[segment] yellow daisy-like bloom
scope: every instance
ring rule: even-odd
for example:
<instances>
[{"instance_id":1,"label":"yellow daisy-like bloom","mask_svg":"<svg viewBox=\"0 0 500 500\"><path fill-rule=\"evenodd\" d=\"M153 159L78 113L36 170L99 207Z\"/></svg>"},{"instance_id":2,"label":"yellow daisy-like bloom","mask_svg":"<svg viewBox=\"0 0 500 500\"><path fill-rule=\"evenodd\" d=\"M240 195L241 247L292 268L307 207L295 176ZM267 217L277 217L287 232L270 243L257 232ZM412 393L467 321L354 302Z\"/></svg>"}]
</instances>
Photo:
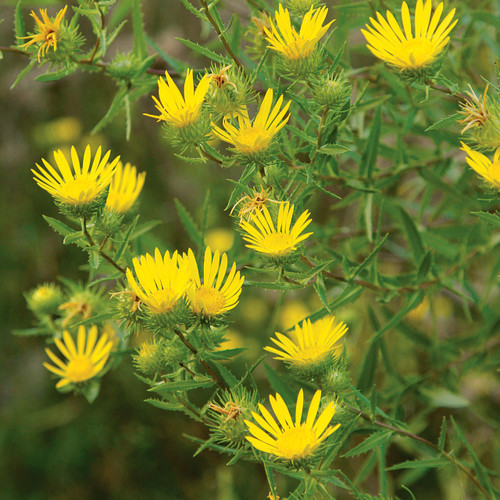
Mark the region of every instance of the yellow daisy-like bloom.
<instances>
[{"instance_id":1,"label":"yellow daisy-like bloom","mask_svg":"<svg viewBox=\"0 0 500 500\"><path fill-rule=\"evenodd\" d=\"M48 370L61 377L61 379L56 385L57 389L63 387L71 383L76 384L84 382L98 375L103 369L109 357L113 344L108 338L106 334L101 335L97 342L98 333L97 326L91 326L88 336L85 328L82 324L78 329L77 342L76 347L73 339L67 330L63 331L63 342L59 339L55 339L55 342L60 351L67 359L66 363L60 360L50 349L46 348L46 352L49 357L55 366L45 362L43 364Z\"/></svg>"},{"instance_id":2,"label":"yellow daisy-like bloom","mask_svg":"<svg viewBox=\"0 0 500 500\"><path fill-rule=\"evenodd\" d=\"M117 165L116 170L111 181L110 187L106 203L105 208L109 210L113 210L117 212L124 213L130 209L138 197L144 185L146 173L144 172L137 174L136 167L128 163L124 165L120 161Z\"/></svg>"},{"instance_id":3,"label":"yellow daisy-like bloom","mask_svg":"<svg viewBox=\"0 0 500 500\"><path fill-rule=\"evenodd\" d=\"M279 458L293 461L308 458L314 453L325 439L338 429L340 423L332 427L329 424L335 412L336 405L331 401L317 418L321 397L321 390L316 391L310 405L305 422L302 422L302 418L304 398L303 391L300 390L296 404L295 421L293 421L290 412L280 394L276 394L276 399L271 395L269 399L276 418L260 403L259 408L262 416L255 412L251 412L253 417L260 427L252 422L244 420L252 436L245 437L256 449L273 455Z\"/></svg>"},{"instance_id":4,"label":"yellow daisy-like bloom","mask_svg":"<svg viewBox=\"0 0 500 500\"><path fill-rule=\"evenodd\" d=\"M404 33L391 11L387 11L386 15L387 19L377 12L377 20L369 18L373 26L366 25L368 31L361 30L368 43L367 47L378 58L402 70L412 70L427 67L436 60L449 41L449 34L458 20L452 22L455 12L455 8L439 23L443 10L443 2L439 4L431 18L432 4L431 0L427 0L424 6L423 0L417 0L414 23L414 35L412 31L412 25L408 6L406 2L402 2L401 14Z\"/></svg>"},{"instance_id":5,"label":"yellow daisy-like bloom","mask_svg":"<svg viewBox=\"0 0 500 500\"><path fill-rule=\"evenodd\" d=\"M59 11L54 19L49 18L47 14L47 9L40 9L41 20L32 10L30 15L34 18L39 32L33 35L22 37L24 39L32 39L19 47L26 48L41 41L38 52L38 63L44 57L47 50L52 47L55 52L57 49L57 45L60 35L60 26L67 9L67 5Z\"/></svg>"},{"instance_id":6,"label":"yellow daisy-like bloom","mask_svg":"<svg viewBox=\"0 0 500 500\"><path fill-rule=\"evenodd\" d=\"M211 248L207 246L204 257L204 280L202 285L200 278L198 266L192 250L188 250L187 258L189 262L191 277L193 284L188 290L187 294L190 301L190 307L196 314L211 318L221 315L236 307L244 279L236 269L236 265L234 262L224 283L228 265L227 253L221 253L217 250L212 254Z\"/></svg>"},{"instance_id":7,"label":"yellow daisy-like bloom","mask_svg":"<svg viewBox=\"0 0 500 500\"><path fill-rule=\"evenodd\" d=\"M184 97L181 93L167 71L166 74L166 81L162 78L158 78L158 84L159 100L154 96L152 96L160 115L145 114L158 120L156 121L164 121L177 128L183 128L195 122L199 118L201 108L212 79L211 75L205 75L194 90L193 71L188 68L184 86Z\"/></svg>"},{"instance_id":8,"label":"yellow daisy-like bloom","mask_svg":"<svg viewBox=\"0 0 500 500\"><path fill-rule=\"evenodd\" d=\"M289 119L289 115L285 117L289 107L290 101L280 110L283 100L281 95L272 109L273 93L273 89L268 89L253 123L250 120L246 111L237 115L238 127L236 127L232 124L230 119L224 119L223 123L225 130L215 126L213 128L213 133L222 140L233 145L237 152L245 154L256 154L264 152L270 145L272 140L277 133L282 129Z\"/></svg>"},{"instance_id":9,"label":"yellow daisy-like bloom","mask_svg":"<svg viewBox=\"0 0 500 500\"><path fill-rule=\"evenodd\" d=\"M272 347L265 347L265 350L278 355L274 359L285 361L296 367L308 367L324 361L330 356L337 357L342 347L336 344L341 337L347 332L348 327L342 322L335 322L335 317L331 316L320 319L313 323L309 320L303 321L301 326L296 323L294 334L292 339L278 332L275 332L277 339L270 339L277 345L279 349Z\"/></svg>"},{"instance_id":10,"label":"yellow daisy-like bloom","mask_svg":"<svg viewBox=\"0 0 500 500\"><path fill-rule=\"evenodd\" d=\"M278 52L290 60L297 60L302 59L310 55L315 49L319 40L320 40L334 21L332 21L323 27L328 11L327 7L323 7L315 9L312 7L305 15L299 32L296 31L291 22L289 11L280 4L277 12L275 12L275 18L276 26L271 21L271 29L264 26L264 30L266 34L266 38L270 43L269 48Z\"/></svg>"},{"instance_id":11,"label":"yellow daisy-like bloom","mask_svg":"<svg viewBox=\"0 0 500 500\"><path fill-rule=\"evenodd\" d=\"M287 202L280 204L277 220L277 224L276 229L268 209L264 206L260 212L250 214L251 220L253 224L248 221L240 221L240 226L247 234L242 238L246 241L250 243L247 247L272 257L282 257L286 256L296 249L298 244L310 236L312 233L301 234L306 227L312 222L309 211L305 210L300 216L293 226L291 227L294 205Z\"/></svg>"},{"instance_id":12,"label":"yellow daisy-like bloom","mask_svg":"<svg viewBox=\"0 0 500 500\"><path fill-rule=\"evenodd\" d=\"M49 193L60 202L75 206L85 205L94 201L106 188L110 183L120 156L116 157L112 162L108 163L111 152L109 151L101 157L101 147L99 147L91 165L91 150L89 144L85 150L81 164L75 148L71 146L71 156L72 168L70 167L67 159L61 150L54 151L54 159L59 172L43 158L44 168L37 164L39 171L33 170L34 178L38 185Z\"/></svg>"},{"instance_id":13,"label":"yellow daisy-like bloom","mask_svg":"<svg viewBox=\"0 0 500 500\"><path fill-rule=\"evenodd\" d=\"M463 142L461 142L462 147L461 149L467 153L466 161L472 169L473 169L491 185L500 190L500 147L497 148L493 157L493 161L481 153L473 150Z\"/></svg>"},{"instance_id":14,"label":"yellow daisy-like bloom","mask_svg":"<svg viewBox=\"0 0 500 500\"><path fill-rule=\"evenodd\" d=\"M154 258L149 254L133 259L133 263L135 271L139 284L136 281L130 268L127 268L126 275L130 286L144 304L146 304L151 312L155 314L161 314L171 311L186 291L190 283L190 277L188 263L187 259L182 259L175 250L171 257L168 250L163 257L157 247Z\"/></svg>"}]
</instances>

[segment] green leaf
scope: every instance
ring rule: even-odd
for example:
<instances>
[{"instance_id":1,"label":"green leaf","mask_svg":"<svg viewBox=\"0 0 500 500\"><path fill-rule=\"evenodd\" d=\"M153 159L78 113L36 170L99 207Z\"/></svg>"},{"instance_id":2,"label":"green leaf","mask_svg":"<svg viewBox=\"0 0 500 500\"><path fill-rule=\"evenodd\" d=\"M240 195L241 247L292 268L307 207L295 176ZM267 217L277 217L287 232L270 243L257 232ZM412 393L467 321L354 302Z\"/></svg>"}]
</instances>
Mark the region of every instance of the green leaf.
<instances>
[{"instance_id":1,"label":"green leaf","mask_svg":"<svg viewBox=\"0 0 500 500\"><path fill-rule=\"evenodd\" d=\"M377 160L379 140L380 140L380 133L382 120L381 119L381 112L382 106L378 106L376 110L372 124L372 126L368 140L359 165L359 176L370 178Z\"/></svg>"},{"instance_id":2,"label":"green leaf","mask_svg":"<svg viewBox=\"0 0 500 500\"><path fill-rule=\"evenodd\" d=\"M319 148L319 153L328 155L333 156L345 153L346 152L350 151L350 148L343 146L339 144L325 144Z\"/></svg>"},{"instance_id":3,"label":"green leaf","mask_svg":"<svg viewBox=\"0 0 500 500\"><path fill-rule=\"evenodd\" d=\"M272 389L276 392L280 394L289 407L296 404L297 397L297 393L292 389L289 379L283 375L277 372L276 370L266 363L263 363L267 378Z\"/></svg>"},{"instance_id":4,"label":"green leaf","mask_svg":"<svg viewBox=\"0 0 500 500\"><path fill-rule=\"evenodd\" d=\"M94 247L89 247L88 251L89 255L89 265L94 269L98 269L101 261L98 249Z\"/></svg>"},{"instance_id":5,"label":"green leaf","mask_svg":"<svg viewBox=\"0 0 500 500\"><path fill-rule=\"evenodd\" d=\"M401 320L413 309L418 306L423 299L425 294L422 290L417 290L407 296L404 304L397 314L396 314L377 332L373 338L375 339L387 331L394 327L398 325Z\"/></svg>"},{"instance_id":6,"label":"green leaf","mask_svg":"<svg viewBox=\"0 0 500 500\"><path fill-rule=\"evenodd\" d=\"M20 72L16 79L10 87L11 90L17 86L17 85L28 73L37 63L37 59L35 58L31 59L27 66Z\"/></svg>"},{"instance_id":7,"label":"green leaf","mask_svg":"<svg viewBox=\"0 0 500 500\"><path fill-rule=\"evenodd\" d=\"M72 229L62 222L56 219L43 215L42 216L47 223L48 223L50 227L64 237L75 234L75 230ZM76 231L76 233L80 233L80 231Z\"/></svg>"},{"instance_id":8,"label":"green leaf","mask_svg":"<svg viewBox=\"0 0 500 500\"><path fill-rule=\"evenodd\" d=\"M388 471L392 470L409 469L415 469L426 468L424 469L433 468L438 468L442 467L451 463L448 459L440 457L432 458L417 460L409 460L395 465L386 469Z\"/></svg>"},{"instance_id":9,"label":"green leaf","mask_svg":"<svg viewBox=\"0 0 500 500\"><path fill-rule=\"evenodd\" d=\"M122 86L115 95L113 99L109 108L103 118L96 124L91 132L92 136L98 132L106 126L114 117L118 112L122 111L123 107L123 102L127 94L127 88Z\"/></svg>"},{"instance_id":10,"label":"green leaf","mask_svg":"<svg viewBox=\"0 0 500 500\"><path fill-rule=\"evenodd\" d=\"M162 409L168 411L182 411L184 408L182 404L181 403L173 402L168 402L153 398L149 398L144 401L146 402L157 408Z\"/></svg>"},{"instance_id":11,"label":"green leaf","mask_svg":"<svg viewBox=\"0 0 500 500\"><path fill-rule=\"evenodd\" d=\"M77 65L71 65L56 71L47 73L40 75L35 78L36 81L45 82L57 81L75 72L77 68Z\"/></svg>"},{"instance_id":12,"label":"green leaf","mask_svg":"<svg viewBox=\"0 0 500 500\"><path fill-rule=\"evenodd\" d=\"M187 391L197 389L210 387L214 385L214 381L210 378L202 378L195 380L190 380L170 382L165 382L147 390L157 393L167 398L172 392L181 391Z\"/></svg>"},{"instance_id":13,"label":"green leaf","mask_svg":"<svg viewBox=\"0 0 500 500\"><path fill-rule=\"evenodd\" d=\"M359 266L352 271L350 276L349 279L353 279L371 262L381 249L387 239L389 235L388 233L376 246L373 250Z\"/></svg>"},{"instance_id":14,"label":"green leaf","mask_svg":"<svg viewBox=\"0 0 500 500\"><path fill-rule=\"evenodd\" d=\"M113 260L117 263L124 253L130 240L139 219L140 215L138 214L134 219L129 228L122 243L116 253Z\"/></svg>"},{"instance_id":15,"label":"green leaf","mask_svg":"<svg viewBox=\"0 0 500 500\"><path fill-rule=\"evenodd\" d=\"M133 0L132 9L133 37L134 44L133 45L133 53L141 59L141 60L147 57L147 52L146 41L144 32L143 15L141 9L141 0Z\"/></svg>"},{"instance_id":16,"label":"green leaf","mask_svg":"<svg viewBox=\"0 0 500 500\"><path fill-rule=\"evenodd\" d=\"M230 59L214 52L211 50L198 44L182 38L175 38L180 41L189 48L195 52L211 60L227 65L231 63Z\"/></svg>"},{"instance_id":17,"label":"green leaf","mask_svg":"<svg viewBox=\"0 0 500 500\"><path fill-rule=\"evenodd\" d=\"M425 133L432 130L446 128L456 123L461 116L458 112L443 119L442 119L425 129Z\"/></svg>"},{"instance_id":18,"label":"green leaf","mask_svg":"<svg viewBox=\"0 0 500 500\"><path fill-rule=\"evenodd\" d=\"M184 228L192 240L198 248L203 248L203 240L201 234L199 230L194 222L192 217L182 204L177 198L174 198L174 202L181 222Z\"/></svg>"},{"instance_id":19,"label":"green leaf","mask_svg":"<svg viewBox=\"0 0 500 500\"><path fill-rule=\"evenodd\" d=\"M216 361L212 361L212 363L217 369L222 377L224 381L230 388L234 387L239 384L237 383L239 382L237 378L230 372L230 370L220 363Z\"/></svg>"},{"instance_id":20,"label":"green leaf","mask_svg":"<svg viewBox=\"0 0 500 500\"><path fill-rule=\"evenodd\" d=\"M17 4L16 3L14 22L14 27L16 39L22 39L26 34L24 21L22 13L21 0L19 0Z\"/></svg>"},{"instance_id":21,"label":"green leaf","mask_svg":"<svg viewBox=\"0 0 500 500\"><path fill-rule=\"evenodd\" d=\"M425 397L429 399L430 406L434 407L449 408L463 408L469 406L470 402L466 398L459 394L454 393L443 387L427 388L423 387L420 391Z\"/></svg>"},{"instance_id":22,"label":"green leaf","mask_svg":"<svg viewBox=\"0 0 500 500\"><path fill-rule=\"evenodd\" d=\"M27 336L48 335L52 335L52 333L43 328L39 327L32 327L34 328L22 329L17 329L12 331L13 334L17 336Z\"/></svg>"},{"instance_id":23,"label":"green leaf","mask_svg":"<svg viewBox=\"0 0 500 500\"><path fill-rule=\"evenodd\" d=\"M430 271L432 267L432 256L431 252L427 252L422 259L422 260L418 268L417 275L417 283L421 283L425 281L427 276Z\"/></svg>"},{"instance_id":24,"label":"green leaf","mask_svg":"<svg viewBox=\"0 0 500 500\"><path fill-rule=\"evenodd\" d=\"M81 392L84 396L88 402L92 404L98 396L100 391L100 379L94 378L84 385Z\"/></svg>"},{"instance_id":25,"label":"green leaf","mask_svg":"<svg viewBox=\"0 0 500 500\"><path fill-rule=\"evenodd\" d=\"M133 233L130 239L130 240L134 240L141 236L142 235L148 232L155 227L163 223L163 221L159 220L153 220L144 223L138 226L136 230Z\"/></svg>"},{"instance_id":26,"label":"green leaf","mask_svg":"<svg viewBox=\"0 0 500 500\"><path fill-rule=\"evenodd\" d=\"M374 382L378 359L379 345L377 339L374 339L371 344L365 356L362 367L360 376L358 380L357 386L360 391L366 392L372 388Z\"/></svg>"},{"instance_id":27,"label":"green leaf","mask_svg":"<svg viewBox=\"0 0 500 500\"><path fill-rule=\"evenodd\" d=\"M444 451L445 446L446 442L446 417L443 417L438 443L438 446L441 451Z\"/></svg>"},{"instance_id":28,"label":"green leaf","mask_svg":"<svg viewBox=\"0 0 500 500\"><path fill-rule=\"evenodd\" d=\"M420 236L420 234L414 223L412 218L408 214L402 207L399 207L399 211L403 226L407 236L409 244L413 257L414 262L418 265L421 261L423 257L425 252L424 245Z\"/></svg>"},{"instance_id":29,"label":"green leaf","mask_svg":"<svg viewBox=\"0 0 500 500\"><path fill-rule=\"evenodd\" d=\"M470 212L474 215L478 217L483 221L495 227L500 227L500 212L495 212L495 214L494 214L487 212L479 211L481 212Z\"/></svg>"},{"instance_id":30,"label":"green leaf","mask_svg":"<svg viewBox=\"0 0 500 500\"><path fill-rule=\"evenodd\" d=\"M392 434L392 431L380 431L371 435L361 443L352 449L342 456L346 458L359 455L367 452L379 446L388 442Z\"/></svg>"}]
</instances>

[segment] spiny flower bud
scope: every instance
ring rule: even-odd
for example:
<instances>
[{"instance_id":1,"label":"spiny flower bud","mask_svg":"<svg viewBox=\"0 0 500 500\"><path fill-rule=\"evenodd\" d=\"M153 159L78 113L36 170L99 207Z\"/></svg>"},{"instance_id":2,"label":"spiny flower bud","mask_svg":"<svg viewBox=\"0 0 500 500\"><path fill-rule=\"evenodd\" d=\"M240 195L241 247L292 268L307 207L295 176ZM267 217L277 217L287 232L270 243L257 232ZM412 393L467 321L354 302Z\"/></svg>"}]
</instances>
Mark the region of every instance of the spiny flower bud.
<instances>
[{"instance_id":1,"label":"spiny flower bud","mask_svg":"<svg viewBox=\"0 0 500 500\"><path fill-rule=\"evenodd\" d=\"M132 356L134 364L141 373L148 377L152 377L163 369L163 347L160 342L154 340L152 341L147 341L142 343L139 347L136 354Z\"/></svg>"},{"instance_id":2,"label":"spiny flower bud","mask_svg":"<svg viewBox=\"0 0 500 500\"><path fill-rule=\"evenodd\" d=\"M317 0L285 0L285 6L289 9L291 14L295 16L301 16L305 15L308 11L317 7L320 2Z\"/></svg>"},{"instance_id":3,"label":"spiny flower bud","mask_svg":"<svg viewBox=\"0 0 500 500\"><path fill-rule=\"evenodd\" d=\"M476 94L469 84L470 91L466 91L467 99L460 103L460 114L464 115L463 119L458 122L465 125L461 132L462 136L466 134L480 147L491 149L497 148L500 144L500 101L497 95L487 95L489 85L486 85L482 98Z\"/></svg>"},{"instance_id":4,"label":"spiny flower bud","mask_svg":"<svg viewBox=\"0 0 500 500\"><path fill-rule=\"evenodd\" d=\"M211 83L206 98L209 111L213 114L219 114L223 116L231 116L243 112L250 100L250 96L251 86L245 77L242 71L230 65L224 67L220 66L212 66L211 71L208 75L211 79Z\"/></svg>"},{"instance_id":5,"label":"spiny flower bud","mask_svg":"<svg viewBox=\"0 0 500 500\"><path fill-rule=\"evenodd\" d=\"M50 315L56 313L58 308L63 301L63 295L62 291L58 285L51 283L44 283L26 294L26 299L29 309L37 316Z\"/></svg>"},{"instance_id":6,"label":"spiny flower bud","mask_svg":"<svg viewBox=\"0 0 500 500\"><path fill-rule=\"evenodd\" d=\"M350 84L344 76L341 74L332 78L330 75L325 75L316 79L312 83L314 98L315 102L322 108L329 108L336 114L340 113L346 104L346 102L350 97L352 88Z\"/></svg>"}]
</instances>

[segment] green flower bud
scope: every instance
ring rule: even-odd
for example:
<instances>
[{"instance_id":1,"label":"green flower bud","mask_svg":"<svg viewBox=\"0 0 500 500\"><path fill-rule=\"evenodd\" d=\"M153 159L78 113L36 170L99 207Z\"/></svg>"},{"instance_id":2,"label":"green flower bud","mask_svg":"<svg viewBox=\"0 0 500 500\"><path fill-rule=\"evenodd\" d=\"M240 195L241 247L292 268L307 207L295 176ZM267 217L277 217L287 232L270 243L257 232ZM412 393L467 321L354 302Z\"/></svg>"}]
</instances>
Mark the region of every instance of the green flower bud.
<instances>
[{"instance_id":1,"label":"green flower bud","mask_svg":"<svg viewBox=\"0 0 500 500\"><path fill-rule=\"evenodd\" d=\"M57 313L58 308L64 300L62 291L58 285L51 283L44 283L26 294L26 299L29 309L37 316L49 315Z\"/></svg>"},{"instance_id":2,"label":"green flower bud","mask_svg":"<svg viewBox=\"0 0 500 500\"><path fill-rule=\"evenodd\" d=\"M144 342L140 345L135 355L132 355L134 365L141 373L148 377L153 377L163 369L164 349L159 341L154 340Z\"/></svg>"}]
</instances>

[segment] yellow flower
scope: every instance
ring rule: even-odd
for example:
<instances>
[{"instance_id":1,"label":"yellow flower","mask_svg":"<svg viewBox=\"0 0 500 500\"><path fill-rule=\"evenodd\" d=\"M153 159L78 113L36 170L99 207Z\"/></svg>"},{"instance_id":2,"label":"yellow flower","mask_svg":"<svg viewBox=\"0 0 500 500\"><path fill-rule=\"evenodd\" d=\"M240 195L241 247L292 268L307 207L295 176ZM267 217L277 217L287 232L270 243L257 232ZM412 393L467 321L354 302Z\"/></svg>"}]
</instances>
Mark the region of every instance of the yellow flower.
<instances>
[{"instance_id":1,"label":"yellow flower","mask_svg":"<svg viewBox=\"0 0 500 500\"><path fill-rule=\"evenodd\" d=\"M26 48L36 43L41 42L38 51L38 63L44 55L47 50L52 47L56 52L57 48L57 43L60 37L60 29L61 23L67 9L67 5L59 11L54 19L49 18L47 14L47 9L40 9L41 20L32 10L30 15L35 19L37 26L38 33L21 38L32 39L19 47Z\"/></svg>"},{"instance_id":2,"label":"yellow flower","mask_svg":"<svg viewBox=\"0 0 500 500\"><path fill-rule=\"evenodd\" d=\"M109 357L110 352L113 344L108 339L107 335L103 333L97 342L97 326L92 326L87 337L86 328L82 325L78 328L77 342L76 346L69 332L65 330L63 333L63 338L64 342L56 338L55 342L60 351L67 359L66 363L60 360L50 349L46 348L46 352L50 359L56 366L44 362L43 365L50 371L61 377L61 379L56 385L57 389L63 387L71 383L77 384L88 380L94 377L100 373Z\"/></svg>"},{"instance_id":3,"label":"yellow flower","mask_svg":"<svg viewBox=\"0 0 500 500\"><path fill-rule=\"evenodd\" d=\"M190 282L190 277L187 259L181 259L176 250L171 257L168 251L162 256L158 248L156 248L154 258L149 254L133 259L133 263L135 271L139 283L138 285L129 267L127 270L126 275L130 286L144 304L146 304L152 313L159 314L171 311L186 291Z\"/></svg>"},{"instance_id":4,"label":"yellow flower","mask_svg":"<svg viewBox=\"0 0 500 500\"><path fill-rule=\"evenodd\" d=\"M308 218L310 214L306 209L291 228L294 205L287 202L280 204L277 221L276 230L268 209L264 206L261 211L255 214L250 214L253 224L247 221L241 221L239 225L247 234L242 238L246 241L250 243L247 247L272 257L282 257L286 256L296 249L298 244L310 236L312 233L301 234L303 231L312 221Z\"/></svg>"},{"instance_id":5,"label":"yellow flower","mask_svg":"<svg viewBox=\"0 0 500 500\"><path fill-rule=\"evenodd\" d=\"M431 0L427 0L424 6L423 0L417 0L414 23L414 35L412 29L409 9L406 2L402 2L401 14L404 34L391 11L386 13L387 20L377 11L377 20L369 18L373 26L365 25L369 31L361 30L368 43L367 47L378 58L402 70L411 70L424 68L432 64L442 52L449 41L448 35L458 21L451 22L455 13L455 8L439 23L443 9L443 2L439 4L431 17L432 4Z\"/></svg>"},{"instance_id":6,"label":"yellow flower","mask_svg":"<svg viewBox=\"0 0 500 500\"><path fill-rule=\"evenodd\" d=\"M166 74L166 81L162 78L158 79L159 100L154 96L152 96L160 115L146 115L157 119L157 121L164 121L176 128L183 128L196 122L200 115L200 111L212 79L211 75L204 75L195 91L193 80L193 71L188 68L184 86L184 97L181 93L167 71Z\"/></svg>"},{"instance_id":7,"label":"yellow flower","mask_svg":"<svg viewBox=\"0 0 500 500\"><path fill-rule=\"evenodd\" d=\"M266 34L266 38L270 43L269 48L278 52L290 60L297 60L305 58L311 54L315 49L319 41L323 36L334 21L323 26L328 10L325 6L317 9L311 8L305 15L299 32L297 32L291 23L289 11L280 4L279 9L275 14L276 27L271 21L271 30L264 26L264 30Z\"/></svg>"},{"instance_id":8,"label":"yellow flower","mask_svg":"<svg viewBox=\"0 0 500 500\"><path fill-rule=\"evenodd\" d=\"M259 110L252 124L246 111L237 115L238 127L234 126L229 119L224 119L223 123L225 130L215 126L213 128L213 133L221 139L233 145L237 152L250 155L264 152L270 146L271 142L274 137L288 121L289 115L285 117L289 107L290 101L280 110L283 100L283 96L280 96L272 110L273 90L269 89L266 93Z\"/></svg>"},{"instance_id":9,"label":"yellow flower","mask_svg":"<svg viewBox=\"0 0 500 500\"><path fill-rule=\"evenodd\" d=\"M196 314L211 318L223 314L237 306L244 278L236 269L236 265L234 262L224 283L223 282L226 275L228 264L227 254L223 252L220 257L220 253L217 249L212 255L211 247L207 247L205 252L204 261L204 280L202 285L200 278L199 271L193 252L189 249L187 259L189 262L191 277L193 284L189 289L187 294L190 301L190 307Z\"/></svg>"},{"instance_id":10,"label":"yellow flower","mask_svg":"<svg viewBox=\"0 0 500 500\"><path fill-rule=\"evenodd\" d=\"M493 157L493 161L481 153L473 150L463 142L461 142L462 148L460 148L469 155L466 160L470 167L476 171L481 176L491 185L500 190L500 147L497 148Z\"/></svg>"},{"instance_id":11,"label":"yellow flower","mask_svg":"<svg viewBox=\"0 0 500 500\"><path fill-rule=\"evenodd\" d=\"M127 162L124 167L121 161L117 165L115 173L112 178L105 208L123 213L130 209L139 195L143 187L145 179L146 173L137 174L136 167Z\"/></svg>"},{"instance_id":12,"label":"yellow flower","mask_svg":"<svg viewBox=\"0 0 500 500\"><path fill-rule=\"evenodd\" d=\"M287 362L296 367L306 367L318 364L326 360L330 355L336 358L341 350L341 346L335 344L347 331L347 326L342 322L335 322L335 317L331 316L320 319L313 323L309 320L303 321L301 326L297 323L295 326L295 331L292 339L276 331L277 339L270 339L280 348L268 347L264 349L278 355L275 359L281 360Z\"/></svg>"},{"instance_id":13,"label":"yellow flower","mask_svg":"<svg viewBox=\"0 0 500 500\"><path fill-rule=\"evenodd\" d=\"M334 403L330 402L317 418L321 397L321 390L316 391L311 402L307 415L306 421L302 423L304 396L301 388L298 395L295 413L295 421L293 421L288 408L280 394L276 394L276 399L271 395L269 399L276 418L260 403L259 408L262 416L255 412L251 412L253 417L260 427L246 419L245 422L252 436L246 438L256 449L286 460L298 460L310 457L327 437L337 430L340 424L331 427L329 424L335 412L336 407Z\"/></svg>"},{"instance_id":14,"label":"yellow flower","mask_svg":"<svg viewBox=\"0 0 500 500\"><path fill-rule=\"evenodd\" d=\"M40 172L33 170L34 178L38 185L49 193L60 202L76 206L86 205L94 201L106 188L110 183L119 159L119 155L109 164L110 150L101 158L101 146L97 151L91 166L91 150L89 144L85 150L81 164L75 148L71 147L71 156L72 168L70 167L67 159L61 150L54 151L54 159L59 172L44 159L42 159L45 169L36 164Z\"/></svg>"}]
</instances>

